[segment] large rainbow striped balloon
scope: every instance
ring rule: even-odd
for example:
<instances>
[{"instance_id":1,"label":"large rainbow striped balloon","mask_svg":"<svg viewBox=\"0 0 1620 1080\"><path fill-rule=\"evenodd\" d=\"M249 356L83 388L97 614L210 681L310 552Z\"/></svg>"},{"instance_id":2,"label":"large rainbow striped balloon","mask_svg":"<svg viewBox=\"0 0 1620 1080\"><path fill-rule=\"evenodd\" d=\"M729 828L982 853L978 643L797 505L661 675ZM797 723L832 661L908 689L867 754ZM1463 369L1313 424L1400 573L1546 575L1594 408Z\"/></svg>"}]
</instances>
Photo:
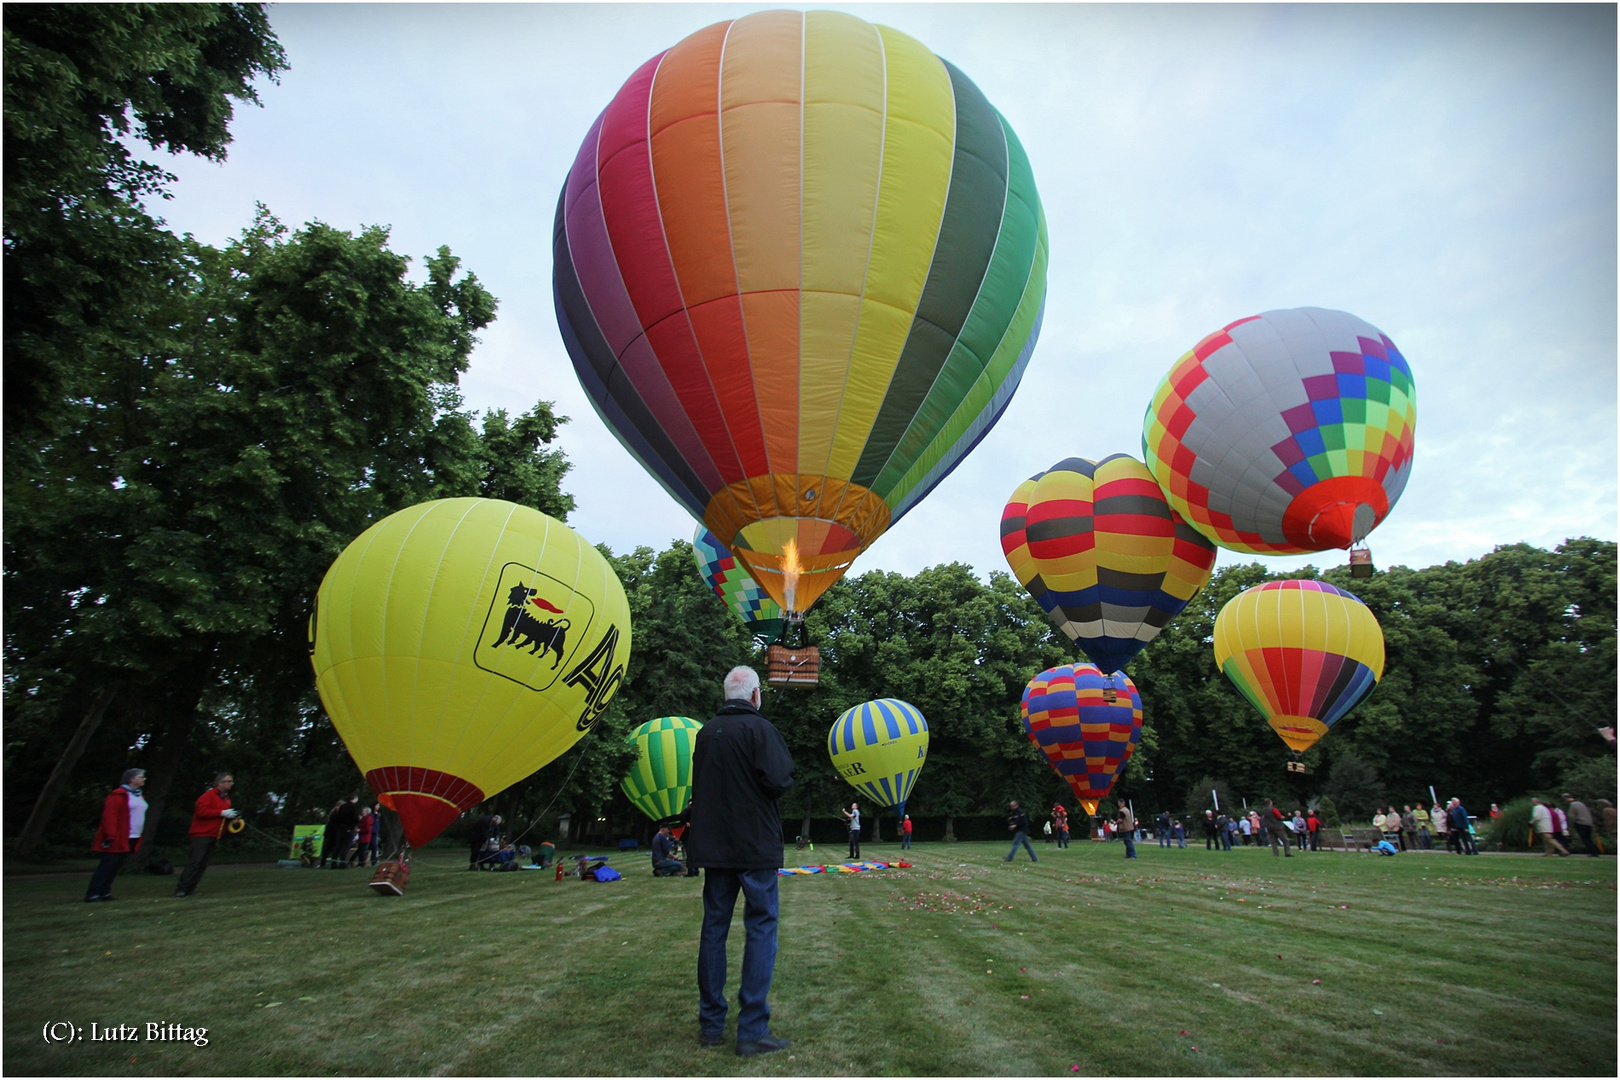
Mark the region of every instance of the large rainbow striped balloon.
<instances>
[{"instance_id":1,"label":"large rainbow striped balloon","mask_svg":"<svg viewBox=\"0 0 1620 1080\"><path fill-rule=\"evenodd\" d=\"M1105 673L1118 672L1175 617L1207 582L1216 559L1216 547L1173 512L1146 466L1131 456L1117 453L1097 462L1071 457L1021 483L1005 506L1001 526L1003 552L1015 576L1059 628Z\"/></svg>"},{"instance_id":2,"label":"large rainbow striped balloon","mask_svg":"<svg viewBox=\"0 0 1620 1080\"><path fill-rule=\"evenodd\" d=\"M628 734L627 740L639 748L641 755L621 783L621 788L632 803L655 821L671 818L683 813L691 799L692 779L692 758L695 739L703 724L691 718L671 716L658 718L639 725Z\"/></svg>"},{"instance_id":3,"label":"large rainbow striped balloon","mask_svg":"<svg viewBox=\"0 0 1620 1080\"><path fill-rule=\"evenodd\" d=\"M693 538L694 555L699 573L709 587L744 623L753 635L772 640L778 638L785 626L783 611L759 586L711 531L699 524Z\"/></svg>"},{"instance_id":4,"label":"large rainbow striped balloon","mask_svg":"<svg viewBox=\"0 0 1620 1080\"><path fill-rule=\"evenodd\" d=\"M1415 398L1411 368L1387 335L1352 314L1324 309L1273 310L1232 323L1202 340L1175 364L1156 390L1145 417L1143 441L1145 459L1175 511L1206 536L1227 549L1256 554L1300 554L1359 544L1387 515L1404 490L1412 467L1415 432Z\"/></svg>"},{"instance_id":5,"label":"large rainbow striped balloon","mask_svg":"<svg viewBox=\"0 0 1620 1080\"><path fill-rule=\"evenodd\" d=\"M1061 666L1041 672L1029 681L1020 703L1025 733L1048 760L1049 764L1069 785L1089 815L1096 815L1098 802L1109 794L1119 773L1140 741L1144 714L1140 693L1127 675L1105 675L1091 664Z\"/></svg>"},{"instance_id":6,"label":"large rainbow striped balloon","mask_svg":"<svg viewBox=\"0 0 1620 1080\"><path fill-rule=\"evenodd\" d=\"M1045 297L1047 250L1045 222L1028 160L1012 129L966 76L906 34L837 12L768 11L709 26L649 60L632 75L587 133L557 203L554 243L554 295L560 330L582 384L603 420L650 473L733 552L770 596L787 610L805 610L868 546L943 479L999 418L1021 378L1036 339ZM791 543L803 570L790 601L782 565Z\"/></svg>"},{"instance_id":7,"label":"large rainbow striped balloon","mask_svg":"<svg viewBox=\"0 0 1620 1080\"><path fill-rule=\"evenodd\" d=\"M850 784L879 805L896 807L900 815L925 761L930 737L926 719L913 705L898 699L884 698L854 706L840 715L828 732L828 750L834 768Z\"/></svg>"},{"instance_id":8,"label":"large rainbow striped balloon","mask_svg":"<svg viewBox=\"0 0 1620 1080\"><path fill-rule=\"evenodd\" d=\"M1265 583L1243 591L1223 606L1214 626L1215 662L1293 750L1304 752L1371 691L1382 675L1386 649L1381 629L1373 613L1353 594L1316 580L1284 580Z\"/></svg>"}]
</instances>

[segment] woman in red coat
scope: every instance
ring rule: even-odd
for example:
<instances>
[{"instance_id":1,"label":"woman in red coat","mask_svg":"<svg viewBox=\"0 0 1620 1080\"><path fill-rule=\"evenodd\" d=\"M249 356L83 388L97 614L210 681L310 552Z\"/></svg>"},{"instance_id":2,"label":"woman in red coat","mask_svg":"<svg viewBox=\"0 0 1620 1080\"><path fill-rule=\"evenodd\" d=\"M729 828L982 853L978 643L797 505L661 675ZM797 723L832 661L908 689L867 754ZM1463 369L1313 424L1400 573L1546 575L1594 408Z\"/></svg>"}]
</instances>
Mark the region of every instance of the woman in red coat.
<instances>
[{"instance_id":1,"label":"woman in red coat","mask_svg":"<svg viewBox=\"0 0 1620 1080\"><path fill-rule=\"evenodd\" d=\"M103 813L92 847L93 853L101 856L101 861L92 874L85 898L86 902L111 901L116 899L111 893L112 883L127 855L139 847L148 805L140 792L146 781L145 770L133 768L125 771L120 785L109 794L104 802Z\"/></svg>"}]
</instances>

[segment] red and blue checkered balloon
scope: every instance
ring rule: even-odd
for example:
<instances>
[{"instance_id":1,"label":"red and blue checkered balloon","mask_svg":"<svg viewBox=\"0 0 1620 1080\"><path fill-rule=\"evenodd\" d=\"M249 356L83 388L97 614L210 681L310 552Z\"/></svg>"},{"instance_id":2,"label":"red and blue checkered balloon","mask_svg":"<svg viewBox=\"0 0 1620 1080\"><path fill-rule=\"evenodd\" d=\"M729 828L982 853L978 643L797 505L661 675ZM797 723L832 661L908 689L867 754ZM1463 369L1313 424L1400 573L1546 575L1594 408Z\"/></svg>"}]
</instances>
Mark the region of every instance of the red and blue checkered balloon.
<instances>
[{"instance_id":1,"label":"red and blue checkered balloon","mask_svg":"<svg viewBox=\"0 0 1620 1080\"><path fill-rule=\"evenodd\" d=\"M1139 692L1130 678L1121 674L1105 675L1094 665L1080 664L1047 669L1030 680L1022 697L1021 708L1025 732L1069 785L1089 814L1096 814L1098 801L1109 794L1120 771L1140 741L1144 712Z\"/></svg>"},{"instance_id":2,"label":"red and blue checkered balloon","mask_svg":"<svg viewBox=\"0 0 1620 1080\"><path fill-rule=\"evenodd\" d=\"M693 538L694 553L698 569L708 586L745 624L755 636L773 640L779 637L785 626L785 620L781 609L757 583L749 573L711 531L699 523Z\"/></svg>"}]
</instances>

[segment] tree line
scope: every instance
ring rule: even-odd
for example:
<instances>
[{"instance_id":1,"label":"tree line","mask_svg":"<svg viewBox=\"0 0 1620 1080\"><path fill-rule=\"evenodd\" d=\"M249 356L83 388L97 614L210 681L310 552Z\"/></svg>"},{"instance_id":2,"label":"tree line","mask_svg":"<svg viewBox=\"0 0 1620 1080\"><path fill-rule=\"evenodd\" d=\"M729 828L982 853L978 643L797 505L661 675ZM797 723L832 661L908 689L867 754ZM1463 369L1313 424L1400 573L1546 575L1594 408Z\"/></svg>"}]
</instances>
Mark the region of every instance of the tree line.
<instances>
[{"instance_id":1,"label":"tree line","mask_svg":"<svg viewBox=\"0 0 1620 1080\"><path fill-rule=\"evenodd\" d=\"M306 646L309 606L326 568L346 543L382 516L425 499L469 494L509 499L567 520L562 418L543 400L518 415L465 409L457 383L498 302L443 246L414 273L381 227L285 226L264 207L236 239L216 247L174 234L146 208L174 179L130 153L126 136L162 151L224 157L233 108L288 65L259 5L10 5L5 18L5 816L7 836L24 856L87 842L102 796L128 765L147 767L154 830L182 828L191 799L220 768L236 773L238 805L267 829L320 820L335 798L364 787L315 695ZM1130 668L1145 703L1146 730L1114 793L1143 812L1194 809L1203 789L1292 802L1329 793L1346 814L1383 800L1458 795L1472 806L1557 787L1613 799L1615 756L1597 729L1615 726L1616 544L1582 537L1550 551L1514 544L1460 565L1387 569L1362 582L1335 567L1320 576L1361 596L1383 625L1389 656L1382 684L1307 755L1305 775L1286 773L1284 746L1213 665L1212 622L1225 600L1270 576L1259 562L1225 567ZM1037 807L1074 800L1022 732L1018 705L1026 680L1047 666L1083 659L1009 575L948 563L910 575L872 571L838 582L811 611L807 628L824 656L820 686L768 692L764 711L785 732L799 769L785 812L806 823L852 798L826 758L825 731L841 710L875 697L903 697L928 717L933 743L910 812L947 818L1000 813L1009 797ZM630 765L627 730L658 715L710 716L724 671L741 662L763 667L763 649L698 578L689 543L608 554L630 598L636 650L610 713L582 743L484 807L534 821L563 812L610 828L636 821L617 784Z\"/></svg>"}]
</instances>

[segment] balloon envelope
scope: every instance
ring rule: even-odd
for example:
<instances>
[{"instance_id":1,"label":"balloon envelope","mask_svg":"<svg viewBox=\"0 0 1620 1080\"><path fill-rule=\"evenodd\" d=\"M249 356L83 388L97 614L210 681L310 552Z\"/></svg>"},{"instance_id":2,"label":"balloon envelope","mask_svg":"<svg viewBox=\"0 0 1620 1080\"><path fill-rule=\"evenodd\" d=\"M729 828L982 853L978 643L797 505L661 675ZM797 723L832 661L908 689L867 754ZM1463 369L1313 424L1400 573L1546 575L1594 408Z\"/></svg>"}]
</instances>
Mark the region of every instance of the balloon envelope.
<instances>
[{"instance_id":1,"label":"balloon envelope","mask_svg":"<svg viewBox=\"0 0 1620 1080\"><path fill-rule=\"evenodd\" d=\"M1303 753L1368 694L1381 677L1386 653L1381 628L1370 610L1353 594L1311 579L1268 582L1244 591L1221 608L1214 629L1215 662L1293 750Z\"/></svg>"},{"instance_id":2,"label":"balloon envelope","mask_svg":"<svg viewBox=\"0 0 1620 1080\"><path fill-rule=\"evenodd\" d=\"M775 640L786 626L782 609L754 580L748 572L710 530L699 524L693 539L694 554L699 572L712 591L739 617L754 635Z\"/></svg>"},{"instance_id":3,"label":"balloon envelope","mask_svg":"<svg viewBox=\"0 0 1620 1080\"><path fill-rule=\"evenodd\" d=\"M604 422L646 469L741 561L764 590L786 610L806 610L868 546L943 479L999 418L1020 380L1036 338L1046 290L1046 230L1028 159L1012 130L967 77L906 34L833 11L768 11L709 26L649 60L633 74L589 130L559 196L554 226L554 297L560 330L582 384ZM785 574L790 546L801 567L796 585Z\"/></svg>"},{"instance_id":4,"label":"balloon envelope","mask_svg":"<svg viewBox=\"0 0 1620 1080\"><path fill-rule=\"evenodd\" d=\"M1316 308L1269 311L1234 323L1207 337L1176 363L1157 389L1146 414L1143 442L1147 463L1175 511L1206 536L1231 550L1261 554L1298 554L1346 547L1364 540L1397 502L1412 471L1415 425L1414 383L1408 363L1385 334L1352 314Z\"/></svg>"},{"instance_id":5,"label":"balloon envelope","mask_svg":"<svg viewBox=\"0 0 1620 1080\"><path fill-rule=\"evenodd\" d=\"M829 730L827 746L834 767L847 782L879 805L903 807L925 762L929 741L929 730L925 719L915 707L899 699L883 698L858 705L842 713Z\"/></svg>"},{"instance_id":6,"label":"balloon envelope","mask_svg":"<svg viewBox=\"0 0 1620 1080\"><path fill-rule=\"evenodd\" d=\"M600 717L623 678L631 643L629 611L621 585L604 557L573 530L536 510L497 500L462 498L423 503L391 515L369 528L340 554L323 579L310 625L310 653L322 702L371 789L400 814L407 841L420 848L463 812L548 763L575 743Z\"/></svg>"},{"instance_id":7,"label":"balloon envelope","mask_svg":"<svg viewBox=\"0 0 1620 1080\"><path fill-rule=\"evenodd\" d=\"M1040 673L1029 681L1020 703L1025 731L1054 769L1067 782L1089 814L1096 814L1098 801L1107 796L1141 738L1143 711L1140 694L1127 675L1104 675L1095 665L1063 665ZM1108 702L1106 692L1112 690L1116 699Z\"/></svg>"},{"instance_id":8,"label":"balloon envelope","mask_svg":"<svg viewBox=\"0 0 1620 1080\"><path fill-rule=\"evenodd\" d=\"M635 727L626 738L640 749L640 757L621 783L621 788L634 805L655 821L675 817L683 813L691 799L693 743L702 724L692 718L671 716L654 719Z\"/></svg>"},{"instance_id":9,"label":"balloon envelope","mask_svg":"<svg viewBox=\"0 0 1620 1080\"><path fill-rule=\"evenodd\" d=\"M1003 551L1014 574L1058 626L1105 674L1119 671L1177 615L1207 581L1215 561L1216 547L1174 514L1146 466L1128 455L1113 455L1095 463L1083 458L1068 458L1020 485L1005 507L1001 525Z\"/></svg>"}]
</instances>

